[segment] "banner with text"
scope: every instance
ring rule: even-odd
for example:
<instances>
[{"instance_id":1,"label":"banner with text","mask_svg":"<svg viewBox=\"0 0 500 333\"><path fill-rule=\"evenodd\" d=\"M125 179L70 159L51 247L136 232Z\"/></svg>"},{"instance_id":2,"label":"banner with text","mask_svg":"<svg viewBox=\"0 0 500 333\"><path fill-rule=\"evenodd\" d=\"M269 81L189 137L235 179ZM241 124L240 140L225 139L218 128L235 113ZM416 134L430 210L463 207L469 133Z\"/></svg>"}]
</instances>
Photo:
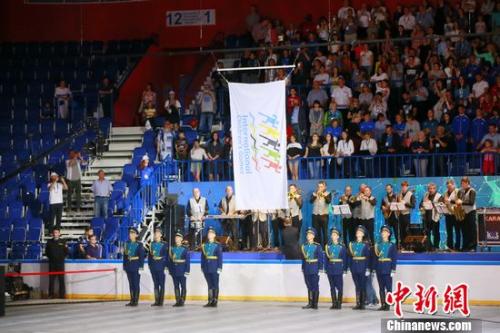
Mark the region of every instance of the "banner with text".
<instances>
[{"instance_id":1,"label":"banner with text","mask_svg":"<svg viewBox=\"0 0 500 333\"><path fill-rule=\"evenodd\" d=\"M230 102L233 146L233 162L236 199L236 206L237 210L262 209L288 209L287 191L286 142L286 131L285 80L272 82L255 84L229 83Z\"/></svg>"}]
</instances>

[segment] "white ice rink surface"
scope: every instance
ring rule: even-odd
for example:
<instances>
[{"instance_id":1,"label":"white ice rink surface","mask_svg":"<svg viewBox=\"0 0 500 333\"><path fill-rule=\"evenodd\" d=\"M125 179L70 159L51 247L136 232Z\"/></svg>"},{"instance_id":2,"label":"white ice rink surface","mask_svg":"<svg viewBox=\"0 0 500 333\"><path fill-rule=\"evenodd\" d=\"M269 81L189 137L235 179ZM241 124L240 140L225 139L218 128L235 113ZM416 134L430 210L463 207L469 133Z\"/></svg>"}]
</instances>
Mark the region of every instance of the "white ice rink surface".
<instances>
[{"instance_id":1,"label":"white ice rink surface","mask_svg":"<svg viewBox=\"0 0 500 333\"><path fill-rule=\"evenodd\" d=\"M231 333L254 332L258 333L295 332L339 332L372 333L381 331L381 318L394 318L393 312L381 312L370 309L362 311L352 311L353 304L345 304L342 310L329 310L329 304L321 302L318 310L301 310L302 303L252 302L239 302L221 301L218 308L202 308L203 302L189 301L184 308L173 308L171 299L163 308L150 308L150 302L143 302L137 308L124 307L125 302L111 302L39 305L7 307L6 316L0 319L0 333L7 333L43 333L62 332L66 333L85 332L147 333L160 332L204 332ZM471 318L483 320L482 332L500 332L500 307L475 307L471 308ZM404 306L405 318L423 318L427 316L413 314L410 306ZM450 316L439 313L431 318L447 318Z\"/></svg>"}]
</instances>

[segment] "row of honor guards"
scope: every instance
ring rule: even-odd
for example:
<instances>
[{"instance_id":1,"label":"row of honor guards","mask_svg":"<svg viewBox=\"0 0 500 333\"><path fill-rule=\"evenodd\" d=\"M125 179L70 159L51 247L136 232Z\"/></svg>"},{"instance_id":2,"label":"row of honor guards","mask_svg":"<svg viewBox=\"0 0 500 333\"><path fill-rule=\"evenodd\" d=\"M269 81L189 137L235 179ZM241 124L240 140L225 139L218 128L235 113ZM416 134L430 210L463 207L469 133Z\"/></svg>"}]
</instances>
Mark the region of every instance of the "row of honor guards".
<instances>
[{"instance_id":1,"label":"row of honor guards","mask_svg":"<svg viewBox=\"0 0 500 333\"><path fill-rule=\"evenodd\" d=\"M427 184L427 190L418 207L421 212L424 230L427 236L429 250L440 249L440 226L441 214L445 216L447 238L446 242L448 250L463 251L475 250L477 244L476 213L476 192L471 186L469 178L463 176L459 189L452 178L446 182L447 189L443 194L437 193L437 186L433 183ZM285 220L290 220L294 227L301 229L303 217L302 212L303 198L298 187L293 183L289 188L288 196L289 210L247 212L249 221L245 222L251 225L249 232L243 232L243 243L250 233L250 249L256 249L259 235L263 245L268 247L269 243L267 220L269 214L273 233L273 244L279 244L279 229ZM337 204L349 206L351 214L342 217L342 236L346 242L355 239L355 230L358 225L364 226L371 241L374 241L375 211L377 207L377 199L373 196L371 187L362 183L358 193L354 194L351 186L346 186ZM411 213L417 206L416 198L407 181L403 181L398 194L391 184L386 185L386 192L379 205L384 217L384 223L391 227L397 248L401 249L409 231ZM325 246L328 241L328 226L330 205L334 204L332 193L327 189L326 182L320 181L309 199L312 206L312 227L316 230L315 241ZM207 201L196 187L193 192L193 196L188 203L187 212L191 220L202 220L208 213ZM233 189L228 186L224 197L220 200L219 208L222 215L234 216L241 212L236 211ZM222 220L224 234L237 241L240 237L237 218ZM400 203L398 210L391 210L391 203ZM443 203L446 208L444 212L439 210L439 203Z\"/></svg>"},{"instance_id":2,"label":"row of honor guards","mask_svg":"<svg viewBox=\"0 0 500 333\"><path fill-rule=\"evenodd\" d=\"M184 305L186 298L186 278L190 272L190 257L189 250L183 243L183 234L178 231L175 235L175 240L171 247L163 240L162 230L158 228L154 230L154 239L149 245L148 252L142 243L138 241L138 231L134 228L129 228L129 240L124 244L123 260L124 270L127 274L130 291L130 301L126 306L138 306L140 294L140 280L146 256L148 257L148 264L153 282L155 302L151 306L163 306L164 301L166 270L171 276L173 281L176 303L172 306L179 307ZM215 232L214 228L209 228L207 234L207 241L201 245L201 268L208 286L208 302L204 307L217 307L219 288L219 275L222 270L223 257L221 245L215 241Z\"/></svg>"},{"instance_id":3,"label":"row of honor guards","mask_svg":"<svg viewBox=\"0 0 500 333\"><path fill-rule=\"evenodd\" d=\"M380 241L372 246L368 238L367 228L360 224L355 230L355 238L345 246L341 241L340 231L334 227L330 231L329 242L324 246L314 241L317 234L315 228L308 228L306 232L306 242L301 246L302 256L302 269L308 292L308 303L303 309L318 309L320 273L325 273L329 280L332 305L329 309L342 309L344 276L350 271L355 286L356 296L356 304L352 310L359 310L364 309L367 292L366 287L366 279L372 274L376 275L379 286L379 293L381 305L379 310L384 311L389 310L389 305L385 302L387 292L392 292L392 279L396 271L397 257L397 250L395 244L390 241L391 228L385 224L380 231Z\"/></svg>"}]
</instances>

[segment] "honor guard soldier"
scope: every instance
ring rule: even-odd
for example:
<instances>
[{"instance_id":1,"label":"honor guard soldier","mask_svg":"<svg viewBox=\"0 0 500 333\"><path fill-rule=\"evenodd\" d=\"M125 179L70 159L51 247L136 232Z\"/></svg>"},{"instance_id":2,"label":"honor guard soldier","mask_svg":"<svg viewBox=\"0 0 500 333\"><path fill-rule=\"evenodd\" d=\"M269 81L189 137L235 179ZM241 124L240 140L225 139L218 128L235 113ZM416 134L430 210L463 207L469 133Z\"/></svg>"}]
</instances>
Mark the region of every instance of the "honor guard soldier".
<instances>
[{"instance_id":1,"label":"honor guard soldier","mask_svg":"<svg viewBox=\"0 0 500 333\"><path fill-rule=\"evenodd\" d=\"M154 232L154 239L150 246L150 251L148 257L148 264L151 274L153 280L155 301L151 306L163 306L164 297L165 291L165 270L168 266L168 246L166 242L162 241L162 231L160 228L156 228Z\"/></svg>"},{"instance_id":2,"label":"honor guard soldier","mask_svg":"<svg viewBox=\"0 0 500 333\"><path fill-rule=\"evenodd\" d=\"M323 270L323 256L320 244L313 241L316 235L316 230L313 228L308 228L306 232L306 243L302 244L301 249L303 258L302 263L302 269L305 281L308 291L308 304L302 308L304 309L318 309L319 289L319 272Z\"/></svg>"},{"instance_id":3,"label":"honor guard soldier","mask_svg":"<svg viewBox=\"0 0 500 333\"><path fill-rule=\"evenodd\" d=\"M222 253L222 248L220 244L215 241L216 233L215 229L212 227L208 228L207 236L208 242L202 244L201 249L202 249L201 264L202 271L207 282L208 288L208 303L203 307L217 307L219 288L219 274L221 273L223 260Z\"/></svg>"},{"instance_id":4,"label":"honor guard soldier","mask_svg":"<svg viewBox=\"0 0 500 333\"><path fill-rule=\"evenodd\" d=\"M59 288L59 298L65 298L65 277L64 273L65 267L65 259L68 252L68 248L66 242L60 238L60 230L57 226L52 229L53 238L52 238L47 241L45 252L47 257L49 261L49 272L59 272L59 274L53 274L49 275L49 298L55 298L54 289L56 279L58 280Z\"/></svg>"},{"instance_id":5,"label":"honor guard soldier","mask_svg":"<svg viewBox=\"0 0 500 333\"><path fill-rule=\"evenodd\" d=\"M330 309L341 309L343 294L343 275L347 273L347 252L345 246L340 243L340 231L333 227L330 232L330 240L329 244L325 246L325 271L328 277L330 287L332 302Z\"/></svg>"},{"instance_id":6,"label":"honor guard soldier","mask_svg":"<svg viewBox=\"0 0 500 333\"><path fill-rule=\"evenodd\" d=\"M374 268L377 278L379 286L379 292L381 307L377 310L382 311L388 311L390 307L386 302L386 293L392 292L392 279L396 271L397 249L395 245L390 241L391 231L391 227L387 225L383 225L380 231L381 237L381 241L375 244L374 249L373 263L372 267Z\"/></svg>"},{"instance_id":7,"label":"honor guard soldier","mask_svg":"<svg viewBox=\"0 0 500 333\"><path fill-rule=\"evenodd\" d=\"M173 280L176 303L172 306L179 307L184 305L186 297L186 278L190 271L190 257L189 252L187 247L182 244L183 236L181 232L177 231L175 235L175 243L170 249L169 258L170 256L169 265L169 271L171 276Z\"/></svg>"},{"instance_id":8,"label":"honor guard soldier","mask_svg":"<svg viewBox=\"0 0 500 333\"><path fill-rule=\"evenodd\" d=\"M126 306L137 306L138 304L140 292L140 275L139 270L143 269L145 253L142 243L137 241L138 233L137 229L133 227L129 229L129 240L125 243L123 260L124 270L127 274L129 284L130 292L130 301Z\"/></svg>"},{"instance_id":9,"label":"honor guard soldier","mask_svg":"<svg viewBox=\"0 0 500 333\"><path fill-rule=\"evenodd\" d=\"M370 245L368 241L366 241L367 231L365 227L361 225L359 225L356 230L355 234L356 240L349 243L349 264L356 291L356 306L353 307L353 310L361 310L365 308L366 286L366 277L370 275Z\"/></svg>"}]
</instances>

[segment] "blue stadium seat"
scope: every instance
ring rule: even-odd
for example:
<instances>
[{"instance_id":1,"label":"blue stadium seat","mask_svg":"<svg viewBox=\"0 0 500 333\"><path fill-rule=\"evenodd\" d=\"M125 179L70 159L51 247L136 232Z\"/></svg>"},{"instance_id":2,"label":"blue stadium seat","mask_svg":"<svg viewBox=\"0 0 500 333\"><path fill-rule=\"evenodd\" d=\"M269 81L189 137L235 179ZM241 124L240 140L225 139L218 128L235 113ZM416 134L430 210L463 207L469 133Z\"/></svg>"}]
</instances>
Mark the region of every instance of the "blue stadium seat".
<instances>
[{"instance_id":1,"label":"blue stadium seat","mask_svg":"<svg viewBox=\"0 0 500 333\"><path fill-rule=\"evenodd\" d=\"M25 228L14 228L11 233L11 242L25 242L26 240L26 233L27 233Z\"/></svg>"},{"instance_id":2,"label":"blue stadium seat","mask_svg":"<svg viewBox=\"0 0 500 333\"><path fill-rule=\"evenodd\" d=\"M12 244L10 258L16 260L24 259L26 255L26 247L24 243L25 242L17 242Z\"/></svg>"},{"instance_id":3,"label":"blue stadium seat","mask_svg":"<svg viewBox=\"0 0 500 333\"><path fill-rule=\"evenodd\" d=\"M91 228L93 229L95 236L96 234L97 239L100 239L101 237L102 232L104 228L105 221L104 218L97 217L93 217L91 221Z\"/></svg>"},{"instance_id":4,"label":"blue stadium seat","mask_svg":"<svg viewBox=\"0 0 500 333\"><path fill-rule=\"evenodd\" d=\"M19 201L13 201L9 203L9 209L8 214L9 218L14 219L22 218L23 216L24 210L23 203Z\"/></svg>"},{"instance_id":5,"label":"blue stadium seat","mask_svg":"<svg viewBox=\"0 0 500 333\"><path fill-rule=\"evenodd\" d=\"M100 240L104 243L108 243L113 242L117 239L118 235L119 223L119 218L115 217L109 217L105 222L105 227L104 232Z\"/></svg>"},{"instance_id":6,"label":"blue stadium seat","mask_svg":"<svg viewBox=\"0 0 500 333\"><path fill-rule=\"evenodd\" d=\"M131 183L136 183L136 178L135 180L136 172L136 166L132 164L125 164L123 169L122 180L126 182L129 187L131 186Z\"/></svg>"},{"instance_id":7,"label":"blue stadium seat","mask_svg":"<svg viewBox=\"0 0 500 333\"><path fill-rule=\"evenodd\" d=\"M25 259L30 259L39 260L41 257L41 245L38 243L32 243L34 244L29 244L27 248Z\"/></svg>"}]
</instances>

